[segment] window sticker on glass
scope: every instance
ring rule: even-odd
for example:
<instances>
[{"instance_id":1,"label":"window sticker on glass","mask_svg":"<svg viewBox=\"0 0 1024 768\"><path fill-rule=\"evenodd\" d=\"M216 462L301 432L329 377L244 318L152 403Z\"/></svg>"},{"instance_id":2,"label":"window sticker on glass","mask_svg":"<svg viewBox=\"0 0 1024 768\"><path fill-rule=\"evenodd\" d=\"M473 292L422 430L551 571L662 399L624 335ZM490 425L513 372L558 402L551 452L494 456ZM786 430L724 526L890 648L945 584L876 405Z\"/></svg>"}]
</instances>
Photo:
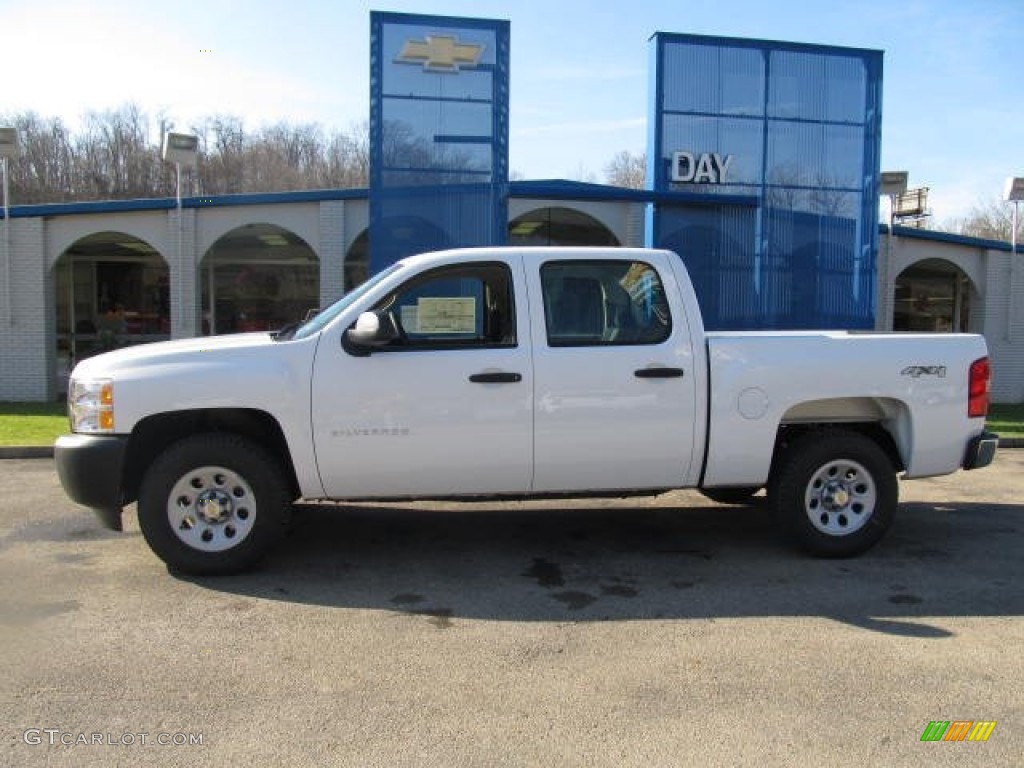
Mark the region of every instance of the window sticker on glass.
<instances>
[{"instance_id":1,"label":"window sticker on glass","mask_svg":"<svg viewBox=\"0 0 1024 768\"><path fill-rule=\"evenodd\" d=\"M620 285L624 288L633 300L638 302L647 299L653 280L657 279L648 265L641 263L634 263L620 281Z\"/></svg>"},{"instance_id":2,"label":"window sticker on glass","mask_svg":"<svg viewBox=\"0 0 1024 768\"><path fill-rule=\"evenodd\" d=\"M402 305L400 308L400 320L402 328L408 333L419 333L418 309L416 305Z\"/></svg>"},{"instance_id":3,"label":"window sticker on glass","mask_svg":"<svg viewBox=\"0 0 1024 768\"><path fill-rule=\"evenodd\" d=\"M430 298L420 297L417 306L417 333L444 334L476 334L476 298L471 297Z\"/></svg>"}]
</instances>

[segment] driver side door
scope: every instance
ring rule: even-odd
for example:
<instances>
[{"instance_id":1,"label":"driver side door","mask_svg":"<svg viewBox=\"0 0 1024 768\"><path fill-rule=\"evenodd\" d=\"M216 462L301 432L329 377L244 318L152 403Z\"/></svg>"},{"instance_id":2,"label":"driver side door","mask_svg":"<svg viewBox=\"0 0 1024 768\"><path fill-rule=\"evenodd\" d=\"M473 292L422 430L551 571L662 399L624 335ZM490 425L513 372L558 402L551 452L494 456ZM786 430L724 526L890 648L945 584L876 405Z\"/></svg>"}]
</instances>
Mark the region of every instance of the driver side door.
<instances>
[{"instance_id":1,"label":"driver side door","mask_svg":"<svg viewBox=\"0 0 1024 768\"><path fill-rule=\"evenodd\" d=\"M529 327L525 309L517 311L515 296L525 294L521 260L513 256L500 261L468 262L437 268L412 276L375 306L375 311L387 313L399 331L399 338L364 355L354 355L339 343L322 338L314 369L312 392L312 423L319 472L328 497L421 496L527 492L532 478L532 365L529 350Z\"/></svg>"}]
</instances>

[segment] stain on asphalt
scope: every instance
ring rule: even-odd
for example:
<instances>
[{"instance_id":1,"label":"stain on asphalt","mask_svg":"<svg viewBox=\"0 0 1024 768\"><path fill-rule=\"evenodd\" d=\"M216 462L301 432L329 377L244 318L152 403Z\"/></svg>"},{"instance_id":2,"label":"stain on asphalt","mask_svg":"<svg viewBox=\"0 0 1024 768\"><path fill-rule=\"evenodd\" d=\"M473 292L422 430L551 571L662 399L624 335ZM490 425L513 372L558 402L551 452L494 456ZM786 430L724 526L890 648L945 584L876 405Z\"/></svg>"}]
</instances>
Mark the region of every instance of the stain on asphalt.
<instances>
[{"instance_id":1,"label":"stain on asphalt","mask_svg":"<svg viewBox=\"0 0 1024 768\"><path fill-rule=\"evenodd\" d=\"M673 555L686 555L700 558L706 560L710 560L714 557L711 553L703 550L693 549L661 549L656 550L656 554Z\"/></svg>"},{"instance_id":2,"label":"stain on asphalt","mask_svg":"<svg viewBox=\"0 0 1024 768\"><path fill-rule=\"evenodd\" d=\"M595 602L597 598L587 593L578 591L564 591L566 592L555 593L551 595L552 598L565 604L571 610L580 610Z\"/></svg>"},{"instance_id":3,"label":"stain on asphalt","mask_svg":"<svg viewBox=\"0 0 1024 768\"><path fill-rule=\"evenodd\" d=\"M87 564L94 560L94 556L90 554L78 553L58 552L51 557L57 563L68 565L76 565Z\"/></svg>"},{"instance_id":4,"label":"stain on asphalt","mask_svg":"<svg viewBox=\"0 0 1024 768\"><path fill-rule=\"evenodd\" d=\"M929 560L936 559L946 559L952 556L950 552L941 549L925 547L921 547L907 550L906 554L912 557Z\"/></svg>"},{"instance_id":5,"label":"stain on asphalt","mask_svg":"<svg viewBox=\"0 0 1024 768\"><path fill-rule=\"evenodd\" d=\"M532 578L536 579L539 586L547 588L564 586L565 582L561 567L557 564L549 562L542 558L533 558L533 564L528 571L524 571L521 575L528 578Z\"/></svg>"},{"instance_id":6,"label":"stain on asphalt","mask_svg":"<svg viewBox=\"0 0 1024 768\"><path fill-rule=\"evenodd\" d=\"M19 543L75 541L87 541L121 537L125 536L125 532L114 532L90 523L83 525L80 520L75 520L72 527L67 527L68 520L35 520L18 527L4 537L4 543Z\"/></svg>"},{"instance_id":7,"label":"stain on asphalt","mask_svg":"<svg viewBox=\"0 0 1024 768\"><path fill-rule=\"evenodd\" d=\"M103 537L102 536L106 529L94 528L80 528L69 531L66 535L67 540L90 540Z\"/></svg>"},{"instance_id":8,"label":"stain on asphalt","mask_svg":"<svg viewBox=\"0 0 1024 768\"><path fill-rule=\"evenodd\" d=\"M893 604L910 605L922 604L924 598L911 594L901 593L892 595L888 599L888 601Z\"/></svg>"},{"instance_id":9,"label":"stain on asphalt","mask_svg":"<svg viewBox=\"0 0 1024 768\"><path fill-rule=\"evenodd\" d=\"M11 626L22 625L76 611L81 607L78 600L67 600L58 602L27 605L23 604L7 605L0 606L0 624Z\"/></svg>"},{"instance_id":10,"label":"stain on asphalt","mask_svg":"<svg viewBox=\"0 0 1024 768\"><path fill-rule=\"evenodd\" d=\"M424 596L413 593L400 593L390 598L390 602L396 605L409 605L419 603L425 600Z\"/></svg>"},{"instance_id":11,"label":"stain on asphalt","mask_svg":"<svg viewBox=\"0 0 1024 768\"><path fill-rule=\"evenodd\" d=\"M621 584L614 584L610 585L601 585L601 591L603 595L619 597L632 598L636 597L640 593L636 588Z\"/></svg>"}]
</instances>

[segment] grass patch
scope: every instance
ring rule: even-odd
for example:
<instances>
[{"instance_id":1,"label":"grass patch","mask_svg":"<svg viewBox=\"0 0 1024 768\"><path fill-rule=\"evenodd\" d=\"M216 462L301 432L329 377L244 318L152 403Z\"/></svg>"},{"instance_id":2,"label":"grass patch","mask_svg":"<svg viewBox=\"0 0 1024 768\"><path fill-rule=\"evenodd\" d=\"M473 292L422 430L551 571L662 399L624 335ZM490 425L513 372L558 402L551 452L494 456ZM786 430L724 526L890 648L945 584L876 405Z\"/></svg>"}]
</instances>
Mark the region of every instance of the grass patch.
<instances>
[{"instance_id":1,"label":"grass patch","mask_svg":"<svg viewBox=\"0 0 1024 768\"><path fill-rule=\"evenodd\" d=\"M9 446L27 446L52 445L58 436L68 432L68 425L65 402L43 403L22 403L0 402L0 445Z\"/></svg>"},{"instance_id":2,"label":"grass patch","mask_svg":"<svg viewBox=\"0 0 1024 768\"><path fill-rule=\"evenodd\" d=\"M1004 404L990 406L987 422L988 428L1003 437L1024 438L1024 403L1010 405Z\"/></svg>"}]
</instances>

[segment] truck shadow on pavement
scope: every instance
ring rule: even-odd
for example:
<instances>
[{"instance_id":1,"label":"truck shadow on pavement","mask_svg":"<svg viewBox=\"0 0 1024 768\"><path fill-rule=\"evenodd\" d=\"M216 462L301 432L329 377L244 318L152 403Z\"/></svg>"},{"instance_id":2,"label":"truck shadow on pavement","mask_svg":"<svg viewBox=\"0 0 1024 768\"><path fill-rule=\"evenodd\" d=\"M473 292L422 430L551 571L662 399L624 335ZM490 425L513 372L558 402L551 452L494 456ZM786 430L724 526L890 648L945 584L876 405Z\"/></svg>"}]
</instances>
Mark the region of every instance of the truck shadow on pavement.
<instances>
[{"instance_id":1,"label":"truck shadow on pavement","mask_svg":"<svg viewBox=\"0 0 1024 768\"><path fill-rule=\"evenodd\" d=\"M974 616L1024 616L1024 505L903 503L890 534L871 551L856 559L817 560L795 551L778 535L771 513L762 507L719 507L581 506L577 500L572 508L488 508L488 504L386 505L298 505L293 529L261 570L244 575L212 579L181 577L210 590L301 604L382 611L421 617L441 630L456 629L460 620L580 622L673 619L711 620L748 617L817 616L892 635L939 639L954 635L946 620Z\"/></svg>"}]
</instances>

